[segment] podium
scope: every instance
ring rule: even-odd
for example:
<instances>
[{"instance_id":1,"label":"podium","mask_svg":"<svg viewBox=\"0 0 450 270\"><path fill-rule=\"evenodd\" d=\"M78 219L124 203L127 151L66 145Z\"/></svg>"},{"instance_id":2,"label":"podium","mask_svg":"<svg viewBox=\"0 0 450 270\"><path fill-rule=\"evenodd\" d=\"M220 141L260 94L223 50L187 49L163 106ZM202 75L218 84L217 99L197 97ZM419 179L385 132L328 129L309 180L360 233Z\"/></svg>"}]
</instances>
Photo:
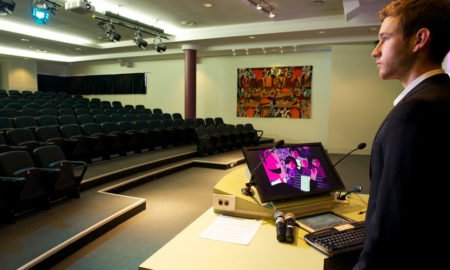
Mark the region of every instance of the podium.
<instances>
[{"instance_id":1,"label":"podium","mask_svg":"<svg viewBox=\"0 0 450 270\"><path fill-rule=\"evenodd\" d=\"M244 167L230 173L221 179L216 185L213 190L213 209L216 213L246 218L269 219L273 219L274 212L279 211L292 213L297 217L314 214L322 212L330 211L336 206L334 195L330 194L315 196L289 201L273 203L261 203L257 191L254 196L247 196L242 194L241 190L249 180L250 176L246 167Z\"/></svg>"}]
</instances>

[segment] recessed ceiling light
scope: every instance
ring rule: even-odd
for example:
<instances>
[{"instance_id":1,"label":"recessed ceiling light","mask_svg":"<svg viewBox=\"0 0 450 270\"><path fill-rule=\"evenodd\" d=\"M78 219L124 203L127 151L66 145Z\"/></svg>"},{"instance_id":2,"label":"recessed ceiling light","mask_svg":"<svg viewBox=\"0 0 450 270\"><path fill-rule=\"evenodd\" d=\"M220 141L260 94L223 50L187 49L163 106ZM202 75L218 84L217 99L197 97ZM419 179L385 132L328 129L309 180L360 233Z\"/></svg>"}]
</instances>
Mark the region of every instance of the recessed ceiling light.
<instances>
[{"instance_id":1,"label":"recessed ceiling light","mask_svg":"<svg viewBox=\"0 0 450 270\"><path fill-rule=\"evenodd\" d=\"M312 2L316 5L321 5L325 4L325 1L323 0L315 0Z\"/></svg>"},{"instance_id":2,"label":"recessed ceiling light","mask_svg":"<svg viewBox=\"0 0 450 270\"><path fill-rule=\"evenodd\" d=\"M327 31L322 31L324 30L317 32L320 34L325 34L326 32Z\"/></svg>"},{"instance_id":3,"label":"recessed ceiling light","mask_svg":"<svg viewBox=\"0 0 450 270\"><path fill-rule=\"evenodd\" d=\"M249 36L248 38L251 39L255 39L257 37L253 36Z\"/></svg>"},{"instance_id":4,"label":"recessed ceiling light","mask_svg":"<svg viewBox=\"0 0 450 270\"><path fill-rule=\"evenodd\" d=\"M82 51L82 49L78 47L74 48L75 51Z\"/></svg>"},{"instance_id":5,"label":"recessed ceiling light","mask_svg":"<svg viewBox=\"0 0 450 270\"><path fill-rule=\"evenodd\" d=\"M181 24L187 26L194 26L196 23L192 21L181 21Z\"/></svg>"},{"instance_id":6,"label":"recessed ceiling light","mask_svg":"<svg viewBox=\"0 0 450 270\"><path fill-rule=\"evenodd\" d=\"M215 5L211 2L204 2L203 6L207 8L211 8Z\"/></svg>"},{"instance_id":7,"label":"recessed ceiling light","mask_svg":"<svg viewBox=\"0 0 450 270\"><path fill-rule=\"evenodd\" d=\"M21 41L25 42L29 42L30 40L26 38L21 38Z\"/></svg>"}]
</instances>

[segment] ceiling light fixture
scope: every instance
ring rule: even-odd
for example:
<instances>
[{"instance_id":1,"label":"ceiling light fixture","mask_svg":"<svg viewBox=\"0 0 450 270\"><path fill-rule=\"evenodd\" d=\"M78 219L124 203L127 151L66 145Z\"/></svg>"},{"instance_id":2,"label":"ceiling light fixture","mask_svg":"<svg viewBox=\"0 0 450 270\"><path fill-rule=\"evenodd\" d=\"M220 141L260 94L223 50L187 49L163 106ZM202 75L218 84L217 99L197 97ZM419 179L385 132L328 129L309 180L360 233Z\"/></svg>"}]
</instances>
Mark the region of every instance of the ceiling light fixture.
<instances>
[{"instance_id":1,"label":"ceiling light fixture","mask_svg":"<svg viewBox=\"0 0 450 270\"><path fill-rule=\"evenodd\" d=\"M164 43L162 41L160 36L159 36L154 39L153 45L158 53L162 53L166 51L166 47Z\"/></svg>"},{"instance_id":2,"label":"ceiling light fixture","mask_svg":"<svg viewBox=\"0 0 450 270\"><path fill-rule=\"evenodd\" d=\"M16 3L12 0L0 0L0 16L2 16L11 15L13 12L15 8Z\"/></svg>"},{"instance_id":3,"label":"ceiling light fixture","mask_svg":"<svg viewBox=\"0 0 450 270\"><path fill-rule=\"evenodd\" d=\"M60 7L62 6L61 5L55 2L48 0L33 0L32 5L32 16L36 24L46 24L50 18L50 12L52 15L56 15L55 12L59 6Z\"/></svg>"},{"instance_id":4,"label":"ceiling light fixture","mask_svg":"<svg viewBox=\"0 0 450 270\"><path fill-rule=\"evenodd\" d=\"M121 35L117 32L116 31L114 26L112 22L110 21L102 21L98 23L98 25L99 27L104 30L104 36L110 40L111 41L116 43L120 41L121 37Z\"/></svg>"},{"instance_id":5,"label":"ceiling light fixture","mask_svg":"<svg viewBox=\"0 0 450 270\"><path fill-rule=\"evenodd\" d=\"M211 2L209 1L205 1L207 2L204 2L203 6L207 8L211 8L215 5Z\"/></svg>"},{"instance_id":6,"label":"ceiling light fixture","mask_svg":"<svg viewBox=\"0 0 450 270\"><path fill-rule=\"evenodd\" d=\"M247 0L248 2L254 6L255 6L256 9L265 13L271 18L274 18L275 16L274 9L269 3L264 0Z\"/></svg>"},{"instance_id":7,"label":"ceiling light fixture","mask_svg":"<svg viewBox=\"0 0 450 270\"><path fill-rule=\"evenodd\" d=\"M256 9L259 10L263 9L262 8L262 6L261 2L263 1L261 1L256 5Z\"/></svg>"},{"instance_id":8,"label":"ceiling light fixture","mask_svg":"<svg viewBox=\"0 0 450 270\"><path fill-rule=\"evenodd\" d=\"M134 37L133 40L136 45L143 50L147 48L148 44L143 38L142 36L141 29L139 29L134 33Z\"/></svg>"}]
</instances>

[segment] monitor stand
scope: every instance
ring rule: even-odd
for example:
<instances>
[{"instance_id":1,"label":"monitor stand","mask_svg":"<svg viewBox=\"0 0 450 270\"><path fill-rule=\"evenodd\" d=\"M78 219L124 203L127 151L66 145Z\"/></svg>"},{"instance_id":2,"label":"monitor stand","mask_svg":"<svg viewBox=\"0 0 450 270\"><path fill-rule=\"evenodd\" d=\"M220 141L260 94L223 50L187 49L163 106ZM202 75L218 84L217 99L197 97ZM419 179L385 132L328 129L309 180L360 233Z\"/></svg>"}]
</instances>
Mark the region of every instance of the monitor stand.
<instances>
[{"instance_id":1,"label":"monitor stand","mask_svg":"<svg viewBox=\"0 0 450 270\"><path fill-rule=\"evenodd\" d=\"M213 206L214 212L227 215L249 218L268 219L272 219L275 212L280 211L287 213L293 213L296 217L331 211L336 205L334 198L332 194L302 199L276 203L261 203L256 189L254 196L247 196L242 194L241 190L249 180L248 169L244 166L242 169L238 169L230 173L221 179L215 186L213 192Z\"/></svg>"}]
</instances>

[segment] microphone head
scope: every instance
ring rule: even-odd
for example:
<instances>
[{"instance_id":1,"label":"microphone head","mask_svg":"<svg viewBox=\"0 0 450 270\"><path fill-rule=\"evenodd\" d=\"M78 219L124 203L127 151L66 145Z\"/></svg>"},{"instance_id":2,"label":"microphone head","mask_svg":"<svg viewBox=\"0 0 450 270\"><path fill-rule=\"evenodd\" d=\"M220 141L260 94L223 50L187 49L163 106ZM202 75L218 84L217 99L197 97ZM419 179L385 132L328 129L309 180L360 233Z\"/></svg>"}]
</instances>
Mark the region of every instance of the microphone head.
<instances>
[{"instance_id":1,"label":"microphone head","mask_svg":"<svg viewBox=\"0 0 450 270\"><path fill-rule=\"evenodd\" d=\"M277 220L279 217L284 218L284 213L280 211L276 211L274 214L274 220Z\"/></svg>"},{"instance_id":2,"label":"microphone head","mask_svg":"<svg viewBox=\"0 0 450 270\"><path fill-rule=\"evenodd\" d=\"M292 213L286 213L285 217L284 215L285 220L290 220L288 219L296 220L296 218L294 214Z\"/></svg>"},{"instance_id":3,"label":"microphone head","mask_svg":"<svg viewBox=\"0 0 450 270\"><path fill-rule=\"evenodd\" d=\"M366 143L362 142L364 143L360 143L357 147L360 151L361 150L365 148L366 147Z\"/></svg>"},{"instance_id":4,"label":"microphone head","mask_svg":"<svg viewBox=\"0 0 450 270\"><path fill-rule=\"evenodd\" d=\"M279 148L283 146L284 144L284 140L280 140L275 144L275 148Z\"/></svg>"},{"instance_id":5,"label":"microphone head","mask_svg":"<svg viewBox=\"0 0 450 270\"><path fill-rule=\"evenodd\" d=\"M356 186L353 191L357 193L361 192L362 190L362 186L358 185L360 186Z\"/></svg>"}]
</instances>

